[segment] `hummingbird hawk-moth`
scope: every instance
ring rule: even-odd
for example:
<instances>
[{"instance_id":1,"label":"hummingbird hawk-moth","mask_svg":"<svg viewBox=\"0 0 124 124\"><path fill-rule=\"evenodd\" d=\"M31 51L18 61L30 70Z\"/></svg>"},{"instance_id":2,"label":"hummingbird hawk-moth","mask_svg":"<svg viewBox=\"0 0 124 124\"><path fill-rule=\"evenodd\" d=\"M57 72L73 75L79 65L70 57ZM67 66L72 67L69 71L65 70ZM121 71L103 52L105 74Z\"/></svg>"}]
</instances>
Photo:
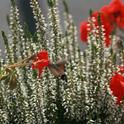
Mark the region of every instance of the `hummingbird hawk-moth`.
<instances>
[{"instance_id":1,"label":"hummingbird hawk-moth","mask_svg":"<svg viewBox=\"0 0 124 124\"><path fill-rule=\"evenodd\" d=\"M67 63L66 60L59 60L55 63L57 64L49 64L49 66L48 67L51 72L54 76L59 77L60 76L63 81L64 79L67 83L67 75L65 73L65 64Z\"/></svg>"}]
</instances>

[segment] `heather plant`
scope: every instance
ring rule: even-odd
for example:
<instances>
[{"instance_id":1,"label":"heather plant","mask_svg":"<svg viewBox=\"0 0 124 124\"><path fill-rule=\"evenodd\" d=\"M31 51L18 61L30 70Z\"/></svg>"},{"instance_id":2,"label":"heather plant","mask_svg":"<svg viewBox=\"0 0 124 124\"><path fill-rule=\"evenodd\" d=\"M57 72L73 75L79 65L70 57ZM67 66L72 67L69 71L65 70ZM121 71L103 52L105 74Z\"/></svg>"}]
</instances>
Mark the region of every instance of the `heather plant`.
<instances>
[{"instance_id":1,"label":"heather plant","mask_svg":"<svg viewBox=\"0 0 124 124\"><path fill-rule=\"evenodd\" d=\"M7 35L2 31L3 40L5 45L5 57L0 56L0 123L3 124L123 124L123 104L117 104L116 99L113 95L109 85L112 76L117 70L117 58L122 65L123 63L123 53L124 51L122 41L118 42L121 44L118 52L115 52L112 45L108 48L104 44L106 36L104 32L105 28L101 24L100 17L98 18L98 25L96 26L94 22L97 21L94 17L90 17L88 20L87 30L91 26L93 27L88 36L88 46L84 52L81 51L78 45L77 36L77 30L69 11L65 0L63 3L65 10L64 15L64 31L60 23L58 0L47 0L48 4L48 15L47 22L39 5L38 0L30 0L30 6L33 11L35 22L36 31L34 35L24 26L20 24L19 12L18 8L14 0L12 0L9 19L10 34ZM42 62L38 62L40 58L35 60L35 57L44 52L49 55L43 60L49 60L48 64L41 70L40 66ZM117 40L117 36L111 36L113 43ZM37 70L33 69L38 65Z\"/></svg>"}]
</instances>

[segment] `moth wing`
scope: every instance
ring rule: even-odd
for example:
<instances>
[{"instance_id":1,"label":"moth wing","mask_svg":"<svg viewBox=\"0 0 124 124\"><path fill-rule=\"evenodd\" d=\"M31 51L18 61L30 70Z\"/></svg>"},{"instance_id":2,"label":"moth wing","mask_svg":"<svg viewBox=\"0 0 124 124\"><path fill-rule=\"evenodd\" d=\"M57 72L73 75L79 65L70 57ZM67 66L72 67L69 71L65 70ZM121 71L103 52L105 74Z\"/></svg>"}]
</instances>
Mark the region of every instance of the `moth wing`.
<instances>
[{"instance_id":1,"label":"moth wing","mask_svg":"<svg viewBox=\"0 0 124 124\"><path fill-rule=\"evenodd\" d=\"M65 71L65 67L64 64L56 64L55 66L51 65L50 67L49 65L49 68L53 75L59 77L57 76L62 76L63 75Z\"/></svg>"}]
</instances>

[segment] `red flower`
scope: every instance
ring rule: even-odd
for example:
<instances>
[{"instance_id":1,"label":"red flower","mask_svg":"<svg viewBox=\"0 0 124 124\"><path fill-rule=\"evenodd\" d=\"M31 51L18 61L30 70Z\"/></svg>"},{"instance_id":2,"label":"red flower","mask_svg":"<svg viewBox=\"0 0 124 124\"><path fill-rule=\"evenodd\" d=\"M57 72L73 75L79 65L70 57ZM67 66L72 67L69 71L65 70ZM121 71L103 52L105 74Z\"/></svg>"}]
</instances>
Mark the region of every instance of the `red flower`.
<instances>
[{"instance_id":1,"label":"red flower","mask_svg":"<svg viewBox=\"0 0 124 124\"><path fill-rule=\"evenodd\" d=\"M83 42L87 42L88 32L88 25L87 27L88 23L89 22L85 21L81 23L80 26L80 37Z\"/></svg>"},{"instance_id":2,"label":"red flower","mask_svg":"<svg viewBox=\"0 0 124 124\"><path fill-rule=\"evenodd\" d=\"M105 32L104 30L105 36L105 46L108 47L111 43L110 35L113 29L112 25L110 24L108 20L103 13L96 12L95 11L92 15L93 18L94 16L96 21L94 23L96 27L99 26L98 17L100 13L101 23L103 25L104 25ZM93 29L92 27L89 27L89 31L87 26L88 22L84 21L86 22L82 22L80 26L80 37L83 42L87 42L88 32L89 34L90 30L94 30ZM101 32L99 32L98 35L101 35L99 33Z\"/></svg>"},{"instance_id":3,"label":"red flower","mask_svg":"<svg viewBox=\"0 0 124 124\"><path fill-rule=\"evenodd\" d=\"M124 71L124 66L122 65L120 66L118 66L118 68L117 72L115 72L114 76L111 78L110 83L110 89L111 89L114 96L117 97L117 104L120 104L123 99L124 95L124 75L123 77Z\"/></svg>"},{"instance_id":4,"label":"red flower","mask_svg":"<svg viewBox=\"0 0 124 124\"><path fill-rule=\"evenodd\" d=\"M45 66L46 68L50 63L48 55L48 52L44 50L43 50L41 51L38 53L37 53L36 57L35 57L33 62L32 65L32 69L35 69L39 71L39 78L42 73Z\"/></svg>"},{"instance_id":5,"label":"red flower","mask_svg":"<svg viewBox=\"0 0 124 124\"><path fill-rule=\"evenodd\" d=\"M110 83L110 88L112 92L112 93L116 98L117 96L117 100L116 103L119 104L120 104L123 99L124 95L124 77L123 76L119 74L116 74L111 78Z\"/></svg>"},{"instance_id":6,"label":"red flower","mask_svg":"<svg viewBox=\"0 0 124 124\"><path fill-rule=\"evenodd\" d=\"M122 0L112 0L112 2L108 5L101 8L101 12L104 13L111 23L112 24L116 24L118 27L123 28L124 28L124 4L120 1Z\"/></svg>"},{"instance_id":7,"label":"red flower","mask_svg":"<svg viewBox=\"0 0 124 124\"><path fill-rule=\"evenodd\" d=\"M119 69L116 73L115 71L115 75L111 78L110 83L110 88L112 92L112 93L116 98L117 96L117 100L116 103L119 104L120 104L124 97L124 75L123 77L124 71L124 66L118 66L118 70Z\"/></svg>"}]
</instances>

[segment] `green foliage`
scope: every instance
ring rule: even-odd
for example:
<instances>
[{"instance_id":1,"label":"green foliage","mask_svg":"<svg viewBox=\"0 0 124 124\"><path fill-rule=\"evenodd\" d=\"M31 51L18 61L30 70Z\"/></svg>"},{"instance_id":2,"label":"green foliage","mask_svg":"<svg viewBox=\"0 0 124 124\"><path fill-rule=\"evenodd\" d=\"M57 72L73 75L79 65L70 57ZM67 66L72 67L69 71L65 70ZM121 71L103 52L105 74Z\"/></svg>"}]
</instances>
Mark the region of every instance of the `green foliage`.
<instances>
[{"instance_id":1,"label":"green foliage","mask_svg":"<svg viewBox=\"0 0 124 124\"><path fill-rule=\"evenodd\" d=\"M49 8L50 7L54 7L56 0L47 0Z\"/></svg>"}]
</instances>

